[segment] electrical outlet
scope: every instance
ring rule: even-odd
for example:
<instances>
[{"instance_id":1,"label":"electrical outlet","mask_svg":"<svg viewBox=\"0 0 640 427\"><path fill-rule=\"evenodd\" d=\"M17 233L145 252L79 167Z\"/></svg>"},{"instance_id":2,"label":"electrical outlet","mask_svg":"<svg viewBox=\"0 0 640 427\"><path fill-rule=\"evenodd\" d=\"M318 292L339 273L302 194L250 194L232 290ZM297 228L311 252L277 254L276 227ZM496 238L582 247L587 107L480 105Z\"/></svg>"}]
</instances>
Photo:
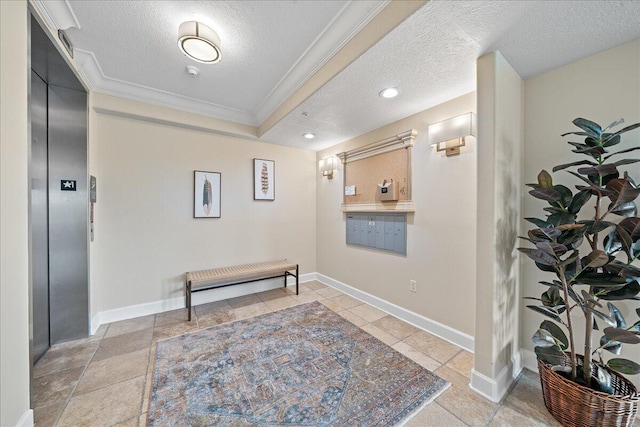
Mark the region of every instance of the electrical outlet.
<instances>
[{"instance_id":1,"label":"electrical outlet","mask_svg":"<svg viewBox=\"0 0 640 427\"><path fill-rule=\"evenodd\" d=\"M414 280L410 280L410 284L409 288L411 292L417 292L416 285L416 281Z\"/></svg>"}]
</instances>

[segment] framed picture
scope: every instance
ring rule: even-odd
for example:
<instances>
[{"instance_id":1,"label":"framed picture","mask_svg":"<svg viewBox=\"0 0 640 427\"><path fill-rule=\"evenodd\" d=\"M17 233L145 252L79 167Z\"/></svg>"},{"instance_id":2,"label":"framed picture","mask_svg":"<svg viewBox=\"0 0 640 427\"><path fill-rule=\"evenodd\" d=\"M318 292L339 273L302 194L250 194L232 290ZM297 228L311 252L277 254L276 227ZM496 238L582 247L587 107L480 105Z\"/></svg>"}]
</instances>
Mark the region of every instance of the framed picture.
<instances>
[{"instance_id":1,"label":"framed picture","mask_svg":"<svg viewBox=\"0 0 640 427\"><path fill-rule=\"evenodd\" d=\"M194 218L221 218L221 173L217 172L198 171L194 171Z\"/></svg>"},{"instance_id":2,"label":"framed picture","mask_svg":"<svg viewBox=\"0 0 640 427\"><path fill-rule=\"evenodd\" d=\"M275 161L260 159L254 159L254 200L275 200Z\"/></svg>"}]
</instances>

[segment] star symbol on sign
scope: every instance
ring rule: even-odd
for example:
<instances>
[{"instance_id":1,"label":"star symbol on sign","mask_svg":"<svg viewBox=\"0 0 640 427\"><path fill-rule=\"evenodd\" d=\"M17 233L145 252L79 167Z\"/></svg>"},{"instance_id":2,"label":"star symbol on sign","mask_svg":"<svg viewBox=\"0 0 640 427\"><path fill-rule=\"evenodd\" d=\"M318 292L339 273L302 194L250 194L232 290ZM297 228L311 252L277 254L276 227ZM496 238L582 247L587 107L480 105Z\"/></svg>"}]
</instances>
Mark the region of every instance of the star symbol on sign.
<instances>
[{"instance_id":1,"label":"star symbol on sign","mask_svg":"<svg viewBox=\"0 0 640 427\"><path fill-rule=\"evenodd\" d=\"M64 187L65 188L72 188L72 182L70 181L66 181L63 183Z\"/></svg>"}]
</instances>

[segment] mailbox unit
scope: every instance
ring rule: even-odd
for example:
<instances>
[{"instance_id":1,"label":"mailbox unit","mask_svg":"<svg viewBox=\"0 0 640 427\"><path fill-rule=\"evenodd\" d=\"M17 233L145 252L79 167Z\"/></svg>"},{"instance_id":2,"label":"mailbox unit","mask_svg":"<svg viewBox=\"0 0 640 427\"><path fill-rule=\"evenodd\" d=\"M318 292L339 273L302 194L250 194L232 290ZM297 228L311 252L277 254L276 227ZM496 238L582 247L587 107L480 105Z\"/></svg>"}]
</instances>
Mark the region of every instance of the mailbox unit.
<instances>
[{"instance_id":1,"label":"mailbox unit","mask_svg":"<svg viewBox=\"0 0 640 427\"><path fill-rule=\"evenodd\" d=\"M348 213L346 216L346 244L352 245L362 246L406 255L406 214L402 213Z\"/></svg>"}]
</instances>

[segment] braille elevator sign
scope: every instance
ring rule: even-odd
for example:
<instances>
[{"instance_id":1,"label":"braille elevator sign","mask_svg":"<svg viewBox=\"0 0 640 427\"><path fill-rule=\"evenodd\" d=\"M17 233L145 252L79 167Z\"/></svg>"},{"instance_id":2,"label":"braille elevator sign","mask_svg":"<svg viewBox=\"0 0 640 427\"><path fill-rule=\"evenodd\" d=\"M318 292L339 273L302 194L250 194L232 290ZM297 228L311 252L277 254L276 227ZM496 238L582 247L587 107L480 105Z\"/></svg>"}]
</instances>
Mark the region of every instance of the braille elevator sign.
<instances>
[{"instance_id":1,"label":"braille elevator sign","mask_svg":"<svg viewBox=\"0 0 640 427\"><path fill-rule=\"evenodd\" d=\"M76 191L76 180L61 180L61 191Z\"/></svg>"}]
</instances>

